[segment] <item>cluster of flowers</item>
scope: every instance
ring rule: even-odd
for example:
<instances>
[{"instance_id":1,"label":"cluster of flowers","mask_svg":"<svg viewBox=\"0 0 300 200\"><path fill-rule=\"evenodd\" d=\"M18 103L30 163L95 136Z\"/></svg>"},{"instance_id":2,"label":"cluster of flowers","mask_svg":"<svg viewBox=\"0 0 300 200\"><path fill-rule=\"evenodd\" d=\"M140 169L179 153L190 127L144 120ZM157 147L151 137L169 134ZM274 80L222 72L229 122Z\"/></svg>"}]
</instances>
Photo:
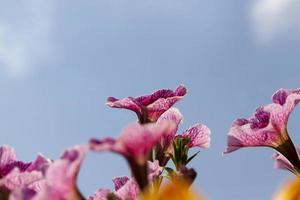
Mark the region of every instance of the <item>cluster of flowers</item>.
<instances>
[{"instance_id":1,"label":"cluster of flowers","mask_svg":"<svg viewBox=\"0 0 300 200\"><path fill-rule=\"evenodd\" d=\"M112 97L108 98L107 105L114 108L128 109L135 112L138 118L138 122L132 123L124 128L118 138L91 139L89 143L74 146L64 151L59 160L51 160L39 154L33 162L27 162L19 161L13 148L5 145L0 147L0 200L82 200L86 199L91 200L134 200L141 199L145 200L162 199L169 199L173 195L172 199L185 199L194 200L199 199L195 194L190 192L189 188L196 177L196 171L192 168L188 168L187 165L197 154L189 155L189 149L195 147L207 148L210 144L210 130L205 125L198 123L192 126L180 134L177 133L179 125L182 121L183 117L179 110L172 106L186 95L186 89L184 86L179 86L175 91L164 89L156 91L150 95L146 95L135 98L129 97L120 100ZM90 151L98 152L109 151L119 154L127 160L132 176L130 177L119 177L112 179L115 186L114 192L108 189L100 189L93 195L87 198L82 195L76 184L77 175L85 156ZM170 168L169 162L173 162L174 168Z\"/></svg>"},{"instance_id":2,"label":"cluster of flowers","mask_svg":"<svg viewBox=\"0 0 300 200\"><path fill-rule=\"evenodd\" d=\"M194 147L206 148L210 146L210 129L205 125L198 123L192 126L180 134L176 133L183 118L182 114L173 105L186 95L186 88L180 85L175 91L164 89L158 90L151 94L135 98L131 97L120 99L109 97L107 101L107 105L114 108L128 109L136 113L138 121L125 127L118 138L91 139L88 143L75 146L66 150L58 160L50 160L41 155L31 162L23 162L18 160L13 148L5 145L0 147L0 200L82 200L87 199L80 192L76 183L77 175L85 156L89 151L100 152L109 151L121 155L127 160L131 173L131 177L118 177L113 179L115 190L100 189L87 200L153 200L166 199L195 200L200 198L193 193L189 189L197 174L195 170L186 166L199 152L189 156L189 149ZM258 108L253 116L248 119L237 119L230 129L228 136L228 144L224 153L230 153L242 147L267 146L277 150L274 155L275 167L288 170L300 177L300 161L299 157L300 149L295 147L288 133L287 127L288 117L300 100L300 89L292 90L281 89L273 95L271 104ZM299 191L300 184L298 179L288 190ZM169 165L170 161L174 165Z\"/></svg>"}]
</instances>

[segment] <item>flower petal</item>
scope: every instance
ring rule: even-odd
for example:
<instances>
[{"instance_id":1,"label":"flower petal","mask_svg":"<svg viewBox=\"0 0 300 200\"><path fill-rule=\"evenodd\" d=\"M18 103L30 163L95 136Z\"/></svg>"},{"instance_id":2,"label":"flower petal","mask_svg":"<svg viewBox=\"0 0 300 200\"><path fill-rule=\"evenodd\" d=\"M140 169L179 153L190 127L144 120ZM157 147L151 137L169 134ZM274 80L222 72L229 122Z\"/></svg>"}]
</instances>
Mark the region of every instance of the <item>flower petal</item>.
<instances>
[{"instance_id":1,"label":"flower petal","mask_svg":"<svg viewBox=\"0 0 300 200\"><path fill-rule=\"evenodd\" d=\"M273 103L266 105L257 109L253 116L248 119L239 119L234 122L230 129L228 136L227 148L224 153L228 153L236 150L242 147L265 146L272 147L276 149L280 152L286 152L285 156L292 162L299 165L299 160L293 160L297 157L295 148L288 135L287 130L287 124L290 113L291 113L300 100L300 89L291 90L287 90L281 89L276 92L272 97Z\"/></svg>"},{"instance_id":2,"label":"flower petal","mask_svg":"<svg viewBox=\"0 0 300 200\"><path fill-rule=\"evenodd\" d=\"M32 200L36 193L35 191L27 188L21 188L23 189L18 189L13 191L10 195L9 200Z\"/></svg>"},{"instance_id":3,"label":"flower petal","mask_svg":"<svg viewBox=\"0 0 300 200\"><path fill-rule=\"evenodd\" d=\"M198 123L192 126L188 129L182 134L182 137L191 139L190 140L188 144L187 144L189 148L196 147L208 148L210 145L210 141L211 141L210 137L211 133L210 129L206 126Z\"/></svg>"},{"instance_id":4,"label":"flower petal","mask_svg":"<svg viewBox=\"0 0 300 200\"><path fill-rule=\"evenodd\" d=\"M112 193L111 192L109 189L99 189L94 195L89 197L88 200L107 200L107 196Z\"/></svg>"},{"instance_id":5,"label":"flower petal","mask_svg":"<svg viewBox=\"0 0 300 200\"><path fill-rule=\"evenodd\" d=\"M82 162L88 149L89 149L87 145L79 145L72 148L66 150L61 157L61 158L50 165L46 172L46 181L45 186L34 198L34 200L56 200L67 199L65 200L74 199L82 199L77 189L76 183L77 175L79 171Z\"/></svg>"},{"instance_id":6,"label":"flower petal","mask_svg":"<svg viewBox=\"0 0 300 200\"><path fill-rule=\"evenodd\" d=\"M137 123L129 125L124 129L123 130L118 139L118 143L120 143L120 146L123 146L123 153L127 156L133 157L138 159L139 160L141 159L145 161L147 160L147 157L153 147L159 142L162 137L170 132L174 127L174 123L170 122L162 122L164 123L156 124L151 124L141 125Z\"/></svg>"},{"instance_id":7,"label":"flower petal","mask_svg":"<svg viewBox=\"0 0 300 200\"><path fill-rule=\"evenodd\" d=\"M285 156L278 152L275 152L272 157L275 161L274 166L276 169L281 169L288 170L296 174L299 174L293 165ZM299 158L300 156L299 157L300 154L300 147L298 147L296 148L298 155Z\"/></svg>"},{"instance_id":8,"label":"flower petal","mask_svg":"<svg viewBox=\"0 0 300 200\"><path fill-rule=\"evenodd\" d=\"M125 185L128 180L129 182L129 178L125 176L121 176L123 177L117 177L112 180L114 184L115 188L115 191L119 190L119 189Z\"/></svg>"},{"instance_id":9,"label":"flower petal","mask_svg":"<svg viewBox=\"0 0 300 200\"><path fill-rule=\"evenodd\" d=\"M135 98L137 102L144 106L148 106L148 105L152 104L159 99L166 99L170 97L180 96L184 96L185 95L187 91L185 87L183 85L179 85L176 89L177 90L173 91L169 89L162 89L155 91L151 94L149 95L145 95Z\"/></svg>"},{"instance_id":10,"label":"flower petal","mask_svg":"<svg viewBox=\"0 0 300 200\"><path fill-rule=\"evenodd\" d=\"M153 181L154 177L155 178L162 174L163 168L159 165L159 161L157 160L156 160L152 162L150 161L146 162L148 163L148 179L150 182Z\"/></svg>"},{"instance_id":11,"label":"flower petal","mask_svg":"<svg viewBox=\"0 0 300 200\"><path fill-rule=\"evenodd\" d=\"M124 185L115 192L113 193L121 200L129 200L127 199L134 200L138 200L138 195L139 191L137 183L132 179L129 179Z\"/></svg>"},{"instance_id":12,"label":"flower petal","mask_svg":"<svg viewBox=\"0 0 300 200\"><path fill-rule=\"evenodd\" d=\"M183 121L183 116L180 112L179 109L175 108L171 108L165 112L161 115L157 121L158 125L159 123L163 123L165 121L170 121L174 123L175 124L174 129L170 131L170 132L163 136L163 140L162 142L163 147L169 146L174 138L177 132L179 124Z\"/></svg>"},{"instance_id":13,"label":"flower petal","mask_svg":"<svg viewBox=\"0 0 300 200\"><path fill-rule=\"evenodd\" d=\"M26 188L37 191L39 189L40 183L41 185L44 177L42 173L38 171L26 172L22 172L17 168L16 168L10 172L10 173L0 180L0 187L4 187L11 191L16 189L25 188Z\"/></svg>"},{"instance_id":14,"label":"flower petal","mask_svg":"<svg viewBox=\"0 0 300 200\"><path fill-rule=\"evenodd\" d=\"M8 173L6 169L5 171L6 166L16 161L16 155L15 150L11 147L7 145L5 145L0 147L0 178Z\"/></svg>"},{"instance_id":15,"label":"flower petal","mask_svg":"<svg viewBox=\"0 0 300 200\"><path fill-rule=\"evenodd\" d=\"M179 85L175 91L170 90L168 89L164 89L158 90L152 93L152 94L140 96L135 98L131 97L121 99L117 99L113 97L109 97L107 100L107 105L111 107L128 109L136 112L141 123L155 122L159 117L163 113L167 110L179 100L186 94L186 89L183 85Z\"/></svg>"},{"instance_id":16,"label":"flower petal","mask_svg":"<svg viewBox=\"0 0 300 200\"><path fill-rule=\"evenodd\" d=\"M102 140L92 139L90 142L90 146L92 150L101 152L102 151L110 151L121 154L127 158L129 157L133 158L138 162L145 163L147 159L148 155L151 150L160 140L164 135L170 132L174 128L174 124L171 122L165 122L158 124L147 124L143 125L136 123L131 124L124 128L121 133L117 140L109 138Z\"/></svg>"},{"instance_id":17,"label":"flower petal","mask_svg":"<svg viewBox=\"0 0 300 200\"><path fill-rule=\"evenodd\" d=\"M119 108L131 110L137 113L137 115L141 115L142 113L142 109L140 104L139 106L139 102L135 100L136 99L130 97L121 99L117 99L113 97L108 97L106 105L113 108Z\"/></svg>"}]
</instances>

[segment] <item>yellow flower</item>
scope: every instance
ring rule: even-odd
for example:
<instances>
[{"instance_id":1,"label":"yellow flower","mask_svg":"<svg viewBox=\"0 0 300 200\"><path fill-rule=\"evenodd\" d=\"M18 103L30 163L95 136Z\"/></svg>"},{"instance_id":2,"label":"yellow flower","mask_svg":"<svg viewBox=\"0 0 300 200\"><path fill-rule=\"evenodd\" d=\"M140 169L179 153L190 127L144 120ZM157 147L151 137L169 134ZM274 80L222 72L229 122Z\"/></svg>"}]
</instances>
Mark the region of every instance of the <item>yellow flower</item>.
<instances>
[{"instance_id":1,"label":"yellow flower","mask_svg":"<svg viewBox=\"0 0 300 200\"><path fill-rule=\"evenodd\" d=\"M274 200L300 200L300 178L297 178L297 179L287 182L277 193L275 196Z\"/></svg>"},{"instance_id":2,"label":"yellow flower","mask_svg":"<svg viewBox=\"0 0 300 200\"><path fill-rule=\"evenodd\" d=\"M165 186L163 186L161 190L157 192L153 193L147 194L140 198L140 200L199 200L203 199L199 197L196 193L189 190L189 186L185 182L179 181L176 182L168 184Z\"/></svg>"}]
</instances>

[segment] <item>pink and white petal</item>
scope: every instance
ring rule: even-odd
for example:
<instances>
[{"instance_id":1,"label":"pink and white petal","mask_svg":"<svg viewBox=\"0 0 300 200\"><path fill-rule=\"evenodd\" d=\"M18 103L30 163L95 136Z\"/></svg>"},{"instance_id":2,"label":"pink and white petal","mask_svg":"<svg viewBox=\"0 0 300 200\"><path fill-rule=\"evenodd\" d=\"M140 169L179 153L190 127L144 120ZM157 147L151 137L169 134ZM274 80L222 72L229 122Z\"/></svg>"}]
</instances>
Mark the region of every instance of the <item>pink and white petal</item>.
<instances>
[{"instance_id":1,"label":"pink and white petal","mask_svg":"<svg viewBox=\"0 0 300 200\"><path fill-rule=\"evenodd\" d=\"M127 176L124 176L120 177L113 178L113 180L112 180L114 184L115 190L116 191L118 190L125 185L128 180L129 182L129 178Z\"/></svg>"},{"instance_id":2,"label":"pink and white petal","mask_svg":"<svg viewBox=\"0 0 300 200\"><path fill-rule=\"evenodd\" d=\"M131 110L135 112L139 115L142 113L142 109L138 102L133 98L130 97L121 99L117 99L113 97L108 97L106 105L113 108L119 108Z\"/></svg>"},{"instance_id":3,"label":"pink and white petal","mask_svg":"<svg viewBox=\"0 0 300 200\"><path fill-rule=\"evenodd\" d=\"M298 173L295 169L295 167L293 165L285 156L278 152L275 152L272 157L275 161L274 166L276 169L281 169L288 170L294 173ZM299 159L300 157L300 147L297 147L296 149Z\"/></svg>"},{"instance_id":4,"label":"pink and white petal","mask_svg":"<svg viewBox=\"0 0 300 200\"><path fill-rule=\"evenodd\" d=\"M174 107L172 108L171 108L165 112L158 118L157 123L159 123L163 121L171 121L178 126L183 120L183 116L179 110L179 109Z\"/></svg>"},{"instance_id":5,"label":"pink and white petal","mask_svg":"<svg viewBox=\"0 0 300 200\"><path fill-rule=\"evenodd\" d=\"M160 141L163 136L167 134L172 130L173 130L175 126L173 122L166 122L168 121L158 124L154 123L150 124L141 125L137 123L131 124L124 128L120 135L118 139L119 146L123 146L124 151L124 155L127 156L133 157L137 160L144 162L147 160L147 157L153 147Z\"/></svg>"},{"instance_id":6,"label":"pink and white petal","mask_svg":"<svg viewBox=\"0 0 300 200\"><path fill-rule=\"evenodd\" d=\"M229 153L238 149L242 147L266 146L277 146L280 144L278 144L281 139L280 135L271 127L259 129L260 128L252 128L253 124L249 123L241 124L240 119L236 120L238 121L235 121L229 131L227 142L227 147L224 153Z\"/></svg>"},{"instance_id":7,"label":"pink and white petal","mask_svg":"<svg viewBox=\"0 0 300 200\"><path fill-rule=\"evenodd\" d=\"M44 177L42 173L42 172L37 171L27 172L22 172L17 168L15 168L8 174L0 180L0 187L4 187L10 190L10 191L21 188L25 187L36 191L38 190L38 185L40 181L43 181Z\"/></svg>"},{"instance_id":8,"label":"pink and white petal","mask_svg":"<svg viewBox=\"0 0 300 200\"><path fill-rule=\"evenodd\" d=\"M4 145L0 147L0 169L9 164L15 161L16 161L16 155L15 150L11 147L7 145ZM1 171L0 173L1 175Z\"/></svg>"},{"instance_id":9,"label":"pink and white petal","mask_svg":"<svg viewBox=\"0 0 300 200\"><path fill-rule=\"evenodd\" d=\"M169 89L162 89L155 91L151 94L149 95L145 95L135 98L137 102L138 102L144 106L147 106L153 103L159 99L163 98L164 99L171 97L179 96L183 96L185 95L187 90L186 89L183 85L179 85L176 89L177 90L173 91Z\"/></svg>"},{"instance_id":10,"label":"pink and white petal","mask_svg":"<svg viewBox=\"0 0 300 200\"><path fill-rule=\"evenodd\" d=\"M154 178L159 176L162 173L163 169L159 164L159 162L160 161L156 160L152 162L151 161L147 161L148 165L148 179L150 182L153 181Z\"/></svg>"},{"instance_id":11,"label":"pink and white petal","mask_svg":"<svg viewBox=\"0 0 300 200\"><path fill-rule=\"evenodd\" d=\"M30 164L26 170L27 171L29 172L34 171L40 171L44 173L45 173L46 169L52 164L52 161L41 154L39 154L36 159L32 162Z\"/></svg>"},{"instance_id":12,"label":"pink and white petal","mask_svg":"<svg viewBox=\"0 0 300 200\"><path fill-rule=\"evenodd\" d=\"M115 139L111 138L97 139L94 138L90 140L89 145L90 143L90 148L95 151L114 151L115 145L116 147L116 143L117 141Z\"/></svg>"},{"instance_id":13,"label":"pink and white petal","mask_svg":"<svg viewBox=\"0 0 300 200\"><path fill-rule=\"evenodd\" d=\"M137 183L132 179L130 179L120 188L115 192L113 193L121 200L129 200L127 199L134 200L138 200L139 189Z\"/></svg>"},{"instance_id":14,"label":"pink and white petal","mask_svg":"<svg viewBox=\"0 0 300 200\"><path fill-rule=\"evenodd\" d=\"M182 137L191 139L190 140L188 144L187 144L189 148L196 147L208 148L210 145L211 138L210 137L211 133L210 129L206 126L202 124L199 123L192 126L188 129L182 134Z\"/></svg>"},{"instance_id":15,"label":"pink and white petal","mask_svg":"<svg viewBox=\"0 0 300 200\"><path fill-rule=\"evenodd\" d=\"M162 98L161 98L157 100L151 104L147 106L148 112L148 116L149 120L155 122L163 113L169 109L178 101L184 97L182 96L174 96L176 97Z\"/></svg>"},{"instance_id":16,"label":"pink and white petal","mask_svg":"<svg viewBox=\"0 0 300 200\"><path fill-rule=\"evenodd\" d=\"M36 194L37 193L33 190L26 188L20 188L15 190L10 194L9 199L10 200L32 200Z\"/></svg>"},{"instance_id":17,"label":"pink and white petal","mask_svg":"<svg viewBox=\"0 0 300 200\"><path fill-rule=\"evenodd\" d=\"M94 195L89 197L88 200L107 200L107 196L112 193L111 192L109 189L99 189Z\"/></svg>"},{"instance_id":18,"label":"pink and white petal","mask_svg":"<svg viewBox=\"0 0 300 200\"><path fill-rule=\"evenodd\" d=\"M275 152L272 157L275 161L274 166L274 168L278 169L282 169L292 171L294 171L294 167L293 166L286 157L279 153L280 152Z\"/></svg>"},{"instance_id":19,"label":"pink and white petal","mask_svg":"<svg viewBox=\"0 0 300 200\"><path fill-rule=\"evenodd\" d=\"M35 196L34 200L56 200L67 199L65 200L74 199L81 199L81 197L77 190L76 181L79 170L86 153L89 149L88 145L79 145L72 148L66 150L61 157L61 158L50 165L46 172L46 180L45 187Z\"/></svg>"},{"instance_id":20,"label":"pink and white petal","mask_svg":"<svg viewBox=\"0 0 300 200\"><path fill-rule=\"evenodd\" d=\"M158 124L163 122L165 121L169 121L174 122L175 125L173 130L172 130L163 137L164 138L162 142L163 143L162 145L167 147L168 146L170 145L176 134L180 123L183 121L183 116L180 112L179 109L175 108L171 108L165 112L161 115L157 121Z\"/></svg>"}]
</instances>

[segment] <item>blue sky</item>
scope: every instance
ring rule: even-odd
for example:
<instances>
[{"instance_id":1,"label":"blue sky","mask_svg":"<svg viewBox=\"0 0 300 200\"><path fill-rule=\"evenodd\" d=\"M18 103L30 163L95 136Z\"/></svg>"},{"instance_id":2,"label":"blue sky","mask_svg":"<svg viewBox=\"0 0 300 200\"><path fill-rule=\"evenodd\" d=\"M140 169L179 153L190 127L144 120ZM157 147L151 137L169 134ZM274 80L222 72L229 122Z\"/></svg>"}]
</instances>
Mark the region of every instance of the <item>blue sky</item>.
<instances>
[{"instance_id":1,"label":"blue sky","mask_svg":"<svg viewBox=\"0 0 300 200\"><path fill-rule=\"evenodd\" d=\"M125 97L148 93L159 88L173 88L182 83L188 87L188 95L177 106L182 112L185 118L182 129L201 121L212 129L212 144L210 149L203 150L191 164L198 172L198 179L194 186L209 199L228 199L261 200L270 199L280 184L291 176L288 172L274 170L271 158L272 150L265 148L250 148L241 150L226 156L221 155L226 145L226 136L231 123L236 118L250 116L257 106L269 103L271 94L279 88L300 88L300 69L300 5L297 0L219 1L148 0L68 1L46 0L42 2L35 0L21 1L0 1L0 13L0 140L2 144L10 144L16 148L19 158L23 160L32 160L39 151L48 157L57 158L66 147L86 142L92 137L117 136L125 125L135 120L135 116L129 112L107 108L104 104L107 96ZM98 187L112 187L111 177L129 174L126 163L121 157L110 153L98 154L89 153L79 175L79 186L85 195L92 194ZM289 122L290 135L296 143L300 144L299 127L300 110L298 107L293 113Z\"/></svg>"}]
</instances>

